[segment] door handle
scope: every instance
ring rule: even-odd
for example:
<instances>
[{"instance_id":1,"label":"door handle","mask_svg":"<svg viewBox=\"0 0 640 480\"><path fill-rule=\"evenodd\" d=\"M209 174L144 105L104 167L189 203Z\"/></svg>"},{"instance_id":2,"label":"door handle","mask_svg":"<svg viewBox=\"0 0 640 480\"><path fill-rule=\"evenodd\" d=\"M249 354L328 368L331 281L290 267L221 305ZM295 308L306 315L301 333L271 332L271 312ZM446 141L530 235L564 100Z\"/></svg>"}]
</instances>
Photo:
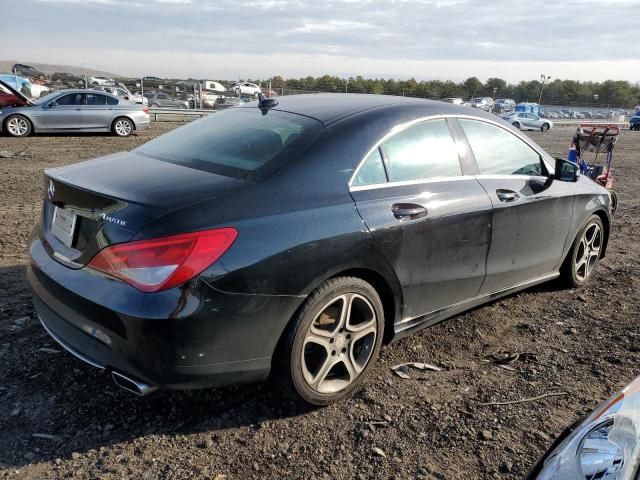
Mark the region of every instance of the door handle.
<instances>
[{"instance_id":1,"label":"door handle","mask_svg":"<svg viewBox=\"0 0 640 480\"><path fill-rule=\"evenodd\" d=\"M392 212L395 218L401 220L406 219L413 220L425 217L427 214L427 209L423 206L418 204L408 203L398 203L392 205Z\"/></svg>"},{"instance_id":2,"label":"door handle","mask_svg":"<svg viewBox=\"0 0 640 480\"><path fill-rule=\"evenodd\" d=\"M496 193L499 199L500 200L504 202L511 202L515 201L520 198L519 197L519 193L509 190L497 189Z\"/></svg>"}]
</instances>

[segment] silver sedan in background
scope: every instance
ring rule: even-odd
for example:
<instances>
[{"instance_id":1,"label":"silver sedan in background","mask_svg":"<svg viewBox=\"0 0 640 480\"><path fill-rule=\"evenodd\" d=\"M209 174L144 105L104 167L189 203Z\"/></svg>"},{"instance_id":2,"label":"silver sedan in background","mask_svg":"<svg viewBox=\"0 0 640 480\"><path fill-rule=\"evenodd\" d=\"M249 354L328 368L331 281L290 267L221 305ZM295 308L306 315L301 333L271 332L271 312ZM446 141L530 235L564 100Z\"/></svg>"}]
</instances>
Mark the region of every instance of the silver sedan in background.
<instances>
[{"instance_id":1,"label":"silver sedan in background","mask_svg":"<svg viewBox=\"0 0 640 480\"><path fill-rule=\"evenodd\" d=\"M514 112L510 114L501 116L505 120L511 124L516 128L522 130L539 130L545 132L549 130L553 127L553 123L549 119L545 119L531 113L521 112Z\"/></svg>"},{"instance_id":2,"label":"silver sedan in background","mask_svg":"<svg viewBox=\"0 0 640 480\"><path fill-rule=\"evenodd\" d=\"M134 104L106 93L81 89L57 91L33 101L28 99L5 83L0 81L0 85L11 92L17 99L13 104L4 106L0 109L0 131L16 137L25 137L32 133L51 132L110 132L123 137L130 135L133 131L147 129L150 125L150 117L147 108L142 105Z\"/></svg>"}]
</instances>

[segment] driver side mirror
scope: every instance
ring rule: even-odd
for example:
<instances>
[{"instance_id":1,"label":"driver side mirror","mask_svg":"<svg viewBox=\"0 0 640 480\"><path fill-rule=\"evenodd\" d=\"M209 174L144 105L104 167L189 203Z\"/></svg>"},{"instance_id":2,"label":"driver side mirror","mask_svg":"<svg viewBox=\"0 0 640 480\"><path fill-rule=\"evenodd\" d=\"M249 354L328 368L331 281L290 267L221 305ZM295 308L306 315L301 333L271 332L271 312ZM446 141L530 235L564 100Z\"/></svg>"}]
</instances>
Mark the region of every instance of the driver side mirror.
<instances>
[{"instance_id":1,"label":"driver side mirror","mask_svg":"<svg viewBox=\"0 0 640 480\"><path fill-rule=\"evenodd\" d=\"M569 182L575 182L578 180L580 173L580 169L577 164L561 158L556 158L555 168L555 172L553 178L560 181Z\"/></svg>"},{"instance_id":2,"label":"driver side mirror","mask_svg":"<svg viewBox=\"0 0 640 480\"><path fill-rule=\"evenodd\" d=\"M55 101L53 101L47 104L48 108L54 108L58 106L58 103Z\"/></svg>"}]
</instances>

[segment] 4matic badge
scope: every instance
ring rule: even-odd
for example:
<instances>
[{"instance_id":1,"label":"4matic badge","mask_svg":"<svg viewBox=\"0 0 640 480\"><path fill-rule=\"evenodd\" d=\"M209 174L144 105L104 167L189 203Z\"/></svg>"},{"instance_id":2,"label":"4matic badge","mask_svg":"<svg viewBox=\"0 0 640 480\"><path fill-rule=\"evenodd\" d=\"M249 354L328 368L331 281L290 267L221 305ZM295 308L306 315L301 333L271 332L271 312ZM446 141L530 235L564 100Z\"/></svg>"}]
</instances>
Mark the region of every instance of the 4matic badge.
<instances>
[{"instance_id":1,"label":"4matic badge","mask_svg":"<svg viewBox=\"0 0 640 480\"><path fill-rule=\"evenodd\" d=\"M119 219L108 215L104 213L100 213L100 218L105 221L111 223L121 226L126 226L127 222L124 220Z\"/></svg>"}]
</instances>

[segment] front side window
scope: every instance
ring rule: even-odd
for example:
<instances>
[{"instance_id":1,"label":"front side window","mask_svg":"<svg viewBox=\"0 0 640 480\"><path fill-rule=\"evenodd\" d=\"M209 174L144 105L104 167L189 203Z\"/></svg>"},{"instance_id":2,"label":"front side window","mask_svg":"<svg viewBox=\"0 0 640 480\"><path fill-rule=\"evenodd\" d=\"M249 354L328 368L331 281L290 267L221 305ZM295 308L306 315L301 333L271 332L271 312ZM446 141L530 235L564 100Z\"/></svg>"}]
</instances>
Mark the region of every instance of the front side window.
<instances>
[{"instance_id":1,"label":"front side window","mask_svg":"<svg viewBox=\"0 0 640 480\"><path fill-rule=\"evenodd\" d=\"M68 106L73 106L84 105L84 94L80 93L72 93L60 97L56 101L57 104L63 106L61 105Z\"/></svg>"},{"instance_id":2,"label":"front side window","mask_svg":"<svg viewBox=\"0 0 640 480\"><path fill-rule=\"evenodd\" d=\"M444 119L425 121L408 128L392 137L383 143L381 148L387 164L388 177L391 182L458 176L462 174L457 149L446 122Z\"/></svg>"},{"instance_id":3,"label":"front side window","mask_svg":"<svg viewBox=\"0 0 640 480\"><path fill-rule=\"evenodd\" d=\"M482 121L463 119L458 120L464 131L475 157L481 175L542 175L541 158L537 152L511 132L497 126Z\"/></svg>"}]
</instances>

